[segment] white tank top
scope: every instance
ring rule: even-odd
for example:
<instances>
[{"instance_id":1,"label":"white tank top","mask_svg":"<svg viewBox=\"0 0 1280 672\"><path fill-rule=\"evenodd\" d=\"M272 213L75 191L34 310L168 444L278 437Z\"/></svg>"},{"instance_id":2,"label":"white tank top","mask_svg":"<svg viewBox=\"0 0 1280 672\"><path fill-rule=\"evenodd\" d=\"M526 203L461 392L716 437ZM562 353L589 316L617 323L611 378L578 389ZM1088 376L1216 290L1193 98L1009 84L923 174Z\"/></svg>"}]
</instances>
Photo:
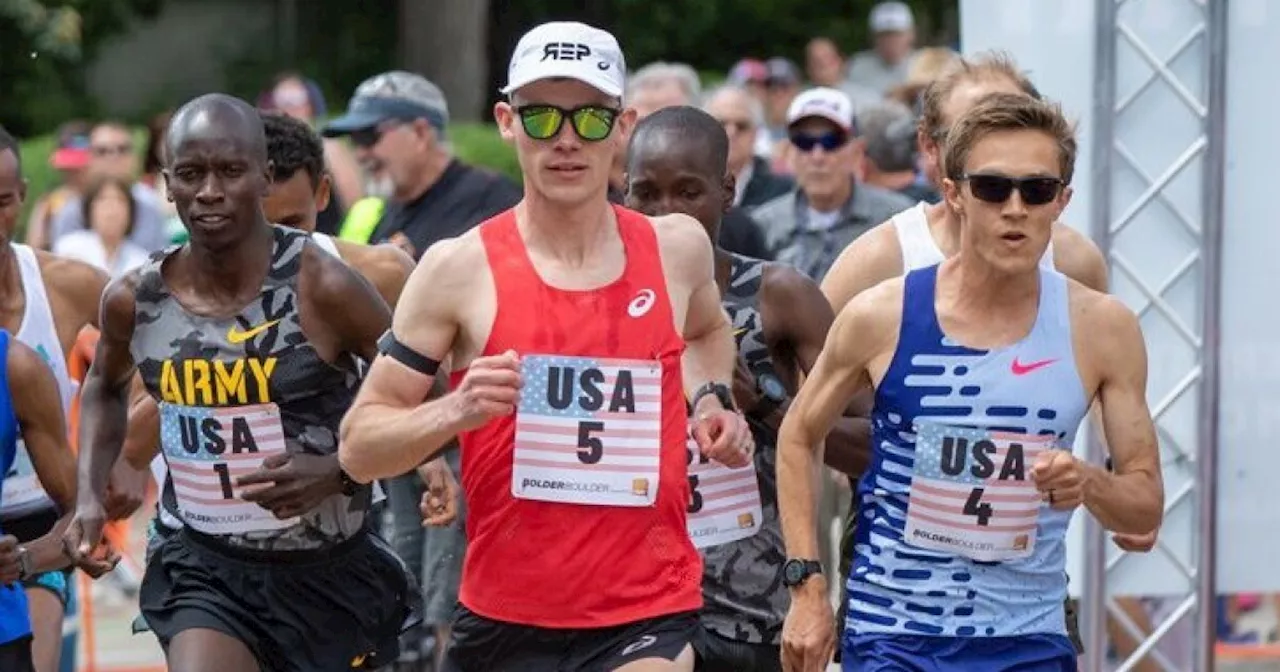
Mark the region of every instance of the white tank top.
<instances>
[{"instance_id":1,"label":"white tank top","mask_svg":"<svg viewBox=\"0 0 1280 672\"><path fill-rule=\"evenodd\" d=\"M53 371L65 415L76 390L76 386L69 376L66 355L59 340L48 295L35 252L29 246L12 243L11 248L17 262L25 298L25 307L16 339L38 352ZM37 513L55 505L39 483L24 443L19 437L15 458L11 469L5 476L5 484L0 501L0 517L11 519Z\"/></svg>"},{"instance_id":2,"label":"white tank top","mask_svg":"<svg viewBox=\"0 0 1280 672\"><path fill-rule=\"evenodd\" d=\"M162 454L158 454L151 463L150 468L157 485L158 491L162 491L167 474L167 468ZM313 232L312 239L321 249L337 258L342 259L333 238L325 233ZM171 514L163 507L158 507L161 522L168 528L177 529L182 527L182 523ZM373 502L377 503L385 500L385 494L379 483L375 482L374 487Z\"/></svg>"},{"instance_id":3,"label":"white tank top","mask_svg":"<svg viewBox=\"0 0 1280 672\"><path fill-rule=\"evenodd\" d=\"M896 231L902 254L904 274L913 270L924 268L939 264L946 259L933 236L928 224L927 213L928 203L922 202L895 215L891 220ZM1052 239L1040 263L1041 268L1055 269Z\"/></svg>"}]
</instances>

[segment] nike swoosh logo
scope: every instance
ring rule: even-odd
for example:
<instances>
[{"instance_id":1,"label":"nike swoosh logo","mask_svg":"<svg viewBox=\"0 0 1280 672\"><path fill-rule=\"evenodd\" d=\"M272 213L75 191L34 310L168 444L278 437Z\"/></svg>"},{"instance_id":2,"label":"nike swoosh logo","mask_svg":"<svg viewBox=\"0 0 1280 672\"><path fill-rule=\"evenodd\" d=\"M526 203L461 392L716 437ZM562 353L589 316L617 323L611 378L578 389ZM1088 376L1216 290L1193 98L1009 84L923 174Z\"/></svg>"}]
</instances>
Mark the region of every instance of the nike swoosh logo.
<instances>
[{"instance_id":1,"label":"nike swoosh logo","mask_svg":"<svg viewBox=\"0 0 1280 672\"><path fill-rule=\"evenodd\" d=\"M1058 359L1049 359L1032 362L1027 364L1021 364L1016 357L1011 365L1011 371L1016 376L1022 376L1055 363Z\"/></svg>"},{"instance_id":2,"label":"nike swoosh logo","mask_svg":"<svg viewBox=\"0 0 1280 672\"><path fill-rule=\"evenodd\" d=\"M745 327L736 330L732 333L735 338L744 334L748 332L750 329L749 327Z\"/></svg>"},{"instance_id":3,"label":"nike swoosh logo","mask_svg":"<svg viewBox=\"0 0 1280 672\"><path fill-rule=\"evenodd\" d=\"M243 332L237 331L236 326L232 326L227 333L227 339L230 344L239 344L247 341L264 332L282 320L278 319L262 324Z\"/></svg>"}]
</instances>

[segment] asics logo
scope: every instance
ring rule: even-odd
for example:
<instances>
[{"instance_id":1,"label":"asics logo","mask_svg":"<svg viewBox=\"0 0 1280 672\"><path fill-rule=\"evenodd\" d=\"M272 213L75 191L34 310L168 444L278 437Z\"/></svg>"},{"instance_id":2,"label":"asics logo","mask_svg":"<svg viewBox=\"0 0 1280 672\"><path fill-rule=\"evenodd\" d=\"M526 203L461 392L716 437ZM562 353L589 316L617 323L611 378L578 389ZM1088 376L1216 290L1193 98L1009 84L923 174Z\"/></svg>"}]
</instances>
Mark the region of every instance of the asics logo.
<instances>
[{"instance_id":1,"label":"asics logo","mask_svg":"<svg viewBox=\"0 0 1280 672\"><path fill-rule=\"evenodd\" d=\"M629 304L627 308L628 315L634 318L638 318L644 316L652 307L656 301L656 293L651 289L642 289L637 295Z\"/></svg>"},{"instance_id":2,"label":"asics logo","mask_svg":"<svg viewBox=\"0 0 1280 672\"><path fill-rule=\"evenodd\" d=\"M624 657L650 646L657 642L657 638L652 635L644 635L637 640L626 646L619 656Z\"/></svg>"},{"instance_id":3,"label":"asics logo","mask_svg":"<svg viewBox=\"0 0 1280 672\"><path fill-rule=\"evenodd\" d=\"M1011 371L1016 376L1022 376L1055 363L1058 359L1049 359L1037 361L1025 364L1020 363L1016 356L1011 365Z\"/></svg>"}]
</instances>

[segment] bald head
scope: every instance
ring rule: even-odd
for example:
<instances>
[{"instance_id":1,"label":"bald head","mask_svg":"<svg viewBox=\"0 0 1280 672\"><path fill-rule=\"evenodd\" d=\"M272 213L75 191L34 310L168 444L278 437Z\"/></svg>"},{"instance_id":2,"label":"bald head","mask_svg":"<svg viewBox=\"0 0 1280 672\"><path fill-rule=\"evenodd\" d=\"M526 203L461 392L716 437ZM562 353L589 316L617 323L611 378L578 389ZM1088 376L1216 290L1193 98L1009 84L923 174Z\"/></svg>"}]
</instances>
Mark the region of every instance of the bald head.
<instances>
[{"instance_id":1,"label":"bald head","mask_svg":"<svg viewBox=\"0 0 1280 672\"><path fill-rule=\"evenodd\" d=\"M248 155L244 158L258 161L264 166L267 161L267 146L263 124L260 115L252 105L238 98L223 94L208 94L199 97L182 106L172 117L166 138L167 152L168 157L175 157L183 145L193 140L231 144Z\"/></svg>"}]
</instances>

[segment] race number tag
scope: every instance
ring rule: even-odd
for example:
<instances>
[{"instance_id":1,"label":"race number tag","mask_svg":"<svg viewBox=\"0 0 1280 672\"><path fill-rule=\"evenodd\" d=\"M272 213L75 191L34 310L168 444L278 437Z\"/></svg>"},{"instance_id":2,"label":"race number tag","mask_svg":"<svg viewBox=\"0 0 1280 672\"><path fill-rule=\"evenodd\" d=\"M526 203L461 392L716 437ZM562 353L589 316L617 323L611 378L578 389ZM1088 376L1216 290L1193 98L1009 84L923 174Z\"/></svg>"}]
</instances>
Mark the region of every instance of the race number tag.
<instances>
[{"instance_id":1,"label":"race number tag","mask_svg":"<svg viewBox=\"0 0 1280 672\"><path fill-rule=\"evenodd\" d=\"M703 456L692 436L687 440L688 478L691 494L688 509L687 527L695 547L702 549L749 538L757 533L762 522L762 507L754 461L739 469L731 469Z\"/></svg>"},{"instance_id":2,"label":"race number tag","mask_svg":"<svg viewBox=\"0 0 1280 672\"><path fill-rule=\"evenodd\" d=\"M298 518L280 520L260 505L240 499L234 486L236 479L259 469L266 458L287 452L278 407L274 403L224 408L193 407L161 402L160 407L162 444L183 523L200 532L217 535L239 534L284 529L297 525Z\"/></svg>"},{"instance_id":3,"label":"race number tag","mask_svg":"<svg viewBox=\"0 0 1280 672\"><path fill-rule=\"evenodd\" d=\"M12 466L4 478L3 487L0 491L0 516L8 517L28 514L53 505L52 501L48 496L39 481L24 442L19 438Z\"/></svg>"},{"instance_id":4,"label":"race number tag","mask_svg":"<svg viewBox=\"0 0 1280 672\"><path fill-rule=\"evenodd\" d=\"M978 561L989 562L1027 558L1034 551L1041 498L1028 474L1039 452L1053 448L1053 437L1031 436L949 426L921 420L916 426L917 434L913 473L903 540L914 546L948 552Z\"/></svg>"},{"instance_id":5,"label":"race number tag","mask_svg":"<svg viewBox=\"0 0 1280 672\"><path fill-rule=\"evenodd\" d=\"M522 359L523 386L517 407L512 492L516 498L575 504L613 506L652 506L657 498L661 444L661 366L660 362L537 355L525 355Z\"/></svg>"}]
</instances>

